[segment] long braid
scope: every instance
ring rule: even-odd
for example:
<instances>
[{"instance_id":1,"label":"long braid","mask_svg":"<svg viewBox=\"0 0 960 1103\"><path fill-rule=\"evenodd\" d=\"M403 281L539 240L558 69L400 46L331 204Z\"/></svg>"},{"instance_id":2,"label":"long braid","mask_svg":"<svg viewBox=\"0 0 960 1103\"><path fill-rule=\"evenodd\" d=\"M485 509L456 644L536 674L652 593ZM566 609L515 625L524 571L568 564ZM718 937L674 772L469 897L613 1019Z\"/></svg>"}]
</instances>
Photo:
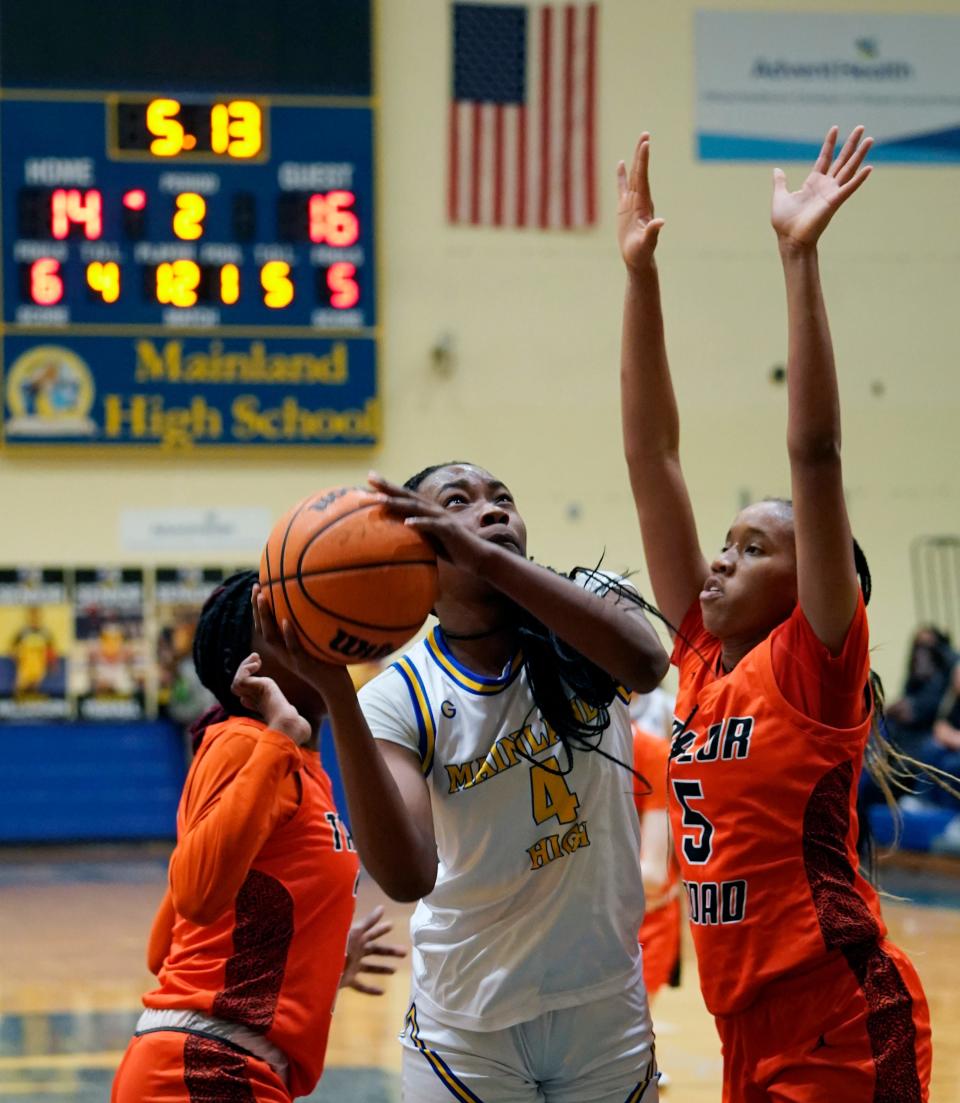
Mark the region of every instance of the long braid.
<instances>
[{"instance_id":1,"label":"long braid","mask_svg":"<svg viewBox=\"0 0 960 1103\"><path fill-rule=\"evenodd\" d=\"M231 686L239 665L250 652L253 623L250 595L258 578L256 571L248 570L236 573L225 580L208 598L204 605L196 626L193 647L193 660L199 680L217 699L218 705L204 713L191 728L196 750L206 727L229 716L254 716L232 692Z\"/></svg>"}]
</instances>

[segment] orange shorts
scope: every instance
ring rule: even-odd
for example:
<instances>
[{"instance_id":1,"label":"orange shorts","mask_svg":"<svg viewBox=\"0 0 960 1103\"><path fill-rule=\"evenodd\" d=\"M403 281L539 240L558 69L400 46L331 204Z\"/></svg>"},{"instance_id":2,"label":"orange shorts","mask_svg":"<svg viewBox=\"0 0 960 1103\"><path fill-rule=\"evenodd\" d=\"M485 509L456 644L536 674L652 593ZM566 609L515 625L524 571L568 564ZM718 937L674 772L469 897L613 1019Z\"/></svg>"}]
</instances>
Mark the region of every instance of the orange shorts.
<instances>
[{"instance_id":1,"label":"orange shorts","mask_svg":"<svg viewBox=\"0 0 960 1103\"><path fill-rule=\"evenodd\" d=\"M289 1091L269 1064L222 1041L205 1035L173 1030L157 1030L133 1036L114 1079L110 1103L206 1103L227 1098L247 1103L292 1103Z\"/></svg>"},{"instance_id":2,"label":"orange shorts","mask_svg":"<svg viewBox=\"0 0 960 1103\"><path fill-rule=\"evenodd\" d=\"M850 948L803 973L767 985L759 998L741 1013L716 1018L724 1056L723 1103L927 1103L932 1060L929 1011L918 976L906 955L886 941Z\"/></svg>"},{"instance_id":3,"label":"orange shorts","mask_svg":"<svg viewBox=\"0 0 960 1103\"><path fill-rule=\"evenodd\" d=\"M643 976L648 998L652 999L661 986L670 982L677 972L679 964L681 929L682 918L679 899L674 899L662 907L647 912L638 935L643 957Z\"/></svg>"}]
</instances>

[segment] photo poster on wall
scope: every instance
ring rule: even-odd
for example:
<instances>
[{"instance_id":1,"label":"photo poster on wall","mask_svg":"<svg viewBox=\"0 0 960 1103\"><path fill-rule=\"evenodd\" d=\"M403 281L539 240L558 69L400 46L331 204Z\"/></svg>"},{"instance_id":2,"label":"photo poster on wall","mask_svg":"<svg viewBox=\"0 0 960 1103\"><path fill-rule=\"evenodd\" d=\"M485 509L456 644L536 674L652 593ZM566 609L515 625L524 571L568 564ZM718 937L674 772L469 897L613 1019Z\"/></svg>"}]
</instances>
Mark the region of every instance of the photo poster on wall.
<instances>
[{"instance_id":1,"label":"photo poster on wall","mask_svg":"<svg viewBox=\"0 0 960 1103\"><path fill-rule=\"evenodd\" d=\"M204 602L231 571L221 567L160 567L156 568L154 588L154 605L156 698L158 714L186 727L214 702L214 698L198 680L193 661L193 645L195 630Z\"/></svg>"},{"instance_id":2,"label":"photo poster on wall","mask_svg":"<svg viewBox=\"0 0 960 1103\"><path fill-rule=\"evenodd\" d=\"M0 721L11 722L22 720L60 720L71 717L72 707L68 694L67 666L73 643L73 616L68 594L66 572L59 568L37 568L9 567L0 569Z\"/></svg>"},{"instance_id":3,"label":"photo poster on wall","mask_svg":"<svg viewBox=\"0 0 960 1103\"><path fill-rule=\"evenodd\" d=\"M75 573L74 598L74 643L70 691L77 698L79 717L84 720L100 721L107 720L134 721L145 718L147 710L145 690L148 668L148 653L145 632L145 602L144 571L139 568L78 568Z\"/></svg>"}]
</instances>

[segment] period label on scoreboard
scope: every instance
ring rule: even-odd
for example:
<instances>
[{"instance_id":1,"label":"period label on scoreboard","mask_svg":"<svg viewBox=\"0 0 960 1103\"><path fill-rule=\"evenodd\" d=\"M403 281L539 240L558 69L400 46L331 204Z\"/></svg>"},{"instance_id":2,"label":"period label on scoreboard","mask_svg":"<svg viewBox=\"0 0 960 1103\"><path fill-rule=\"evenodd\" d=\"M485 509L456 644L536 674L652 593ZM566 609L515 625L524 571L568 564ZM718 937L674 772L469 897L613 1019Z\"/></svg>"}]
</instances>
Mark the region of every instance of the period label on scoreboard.
<instances>
[{"instance_id":1,"label":"period label on scoreboard","mask_svg":"<svg viewBox=\"0 0 960 1103\"><path fill-rule=\"evenodd\" d=\"M132 444L163 446L278 444L372 445L379 432L374 261L373 115L368 100L329 102L290 97L277 104L263 96L5 91L0 104L0 155L3 173L3 418L5 443Z\"/></svg>"}]
</instances>

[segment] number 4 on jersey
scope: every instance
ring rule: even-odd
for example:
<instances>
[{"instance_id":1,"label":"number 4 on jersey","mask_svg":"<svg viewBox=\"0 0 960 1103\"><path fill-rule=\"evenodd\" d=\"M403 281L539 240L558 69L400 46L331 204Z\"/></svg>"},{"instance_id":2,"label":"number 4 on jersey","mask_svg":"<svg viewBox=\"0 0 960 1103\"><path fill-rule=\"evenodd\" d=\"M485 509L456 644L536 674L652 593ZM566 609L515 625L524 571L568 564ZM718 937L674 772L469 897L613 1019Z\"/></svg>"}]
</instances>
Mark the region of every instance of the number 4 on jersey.
<instances>
[{"instance_id":1,"label":"number 4 on jersey","mask_svg":"<svg viewBox=\"0 0 960 1103\"><path fill-rule=\"evenodd\" d=\"M579 807L577 795L569 790L565 776L561 773L559 760L555 756L532 766L530 772L532 811L535 822L540 824L555 816L561 823L571 823L576 820Z\"/></svg>"}]
</instances>

